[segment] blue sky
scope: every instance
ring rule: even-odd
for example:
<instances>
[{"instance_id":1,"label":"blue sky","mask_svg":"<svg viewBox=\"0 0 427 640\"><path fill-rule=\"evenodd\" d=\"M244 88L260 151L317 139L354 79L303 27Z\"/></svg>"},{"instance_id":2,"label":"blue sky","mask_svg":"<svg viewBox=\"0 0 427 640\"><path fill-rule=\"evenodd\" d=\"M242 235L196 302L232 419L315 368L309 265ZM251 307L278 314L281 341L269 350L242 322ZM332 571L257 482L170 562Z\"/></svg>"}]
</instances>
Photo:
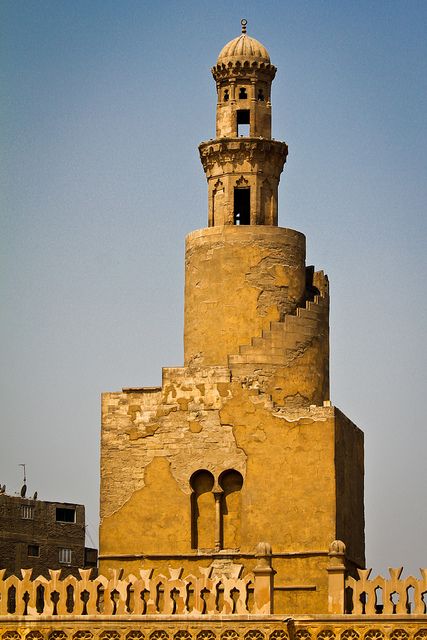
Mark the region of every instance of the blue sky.
<instances>
[{"instance_id":1,"label":"blue sky","mask_svg":"<svg viewBox=\"0 0 427 640\"><path fill-rule=\"evenodd\" d=\"M240 18L248 19L248 33L265 44L278 71L273 90L273 136L289 144L289 156L280 186L279 223L307 234L308 262L328 272L331 283L331 400L365 431L367 561L378 570L403 564L410 572L427 565L426 547L427 433L423 400L426 386L427 88L427 4L423 1L341 1L247 2L43 1L4 0L0 5L2 197L1 423L0 478L12 493L21 487L20 463L27 463L30 491L38 490L40 498L85 502L91 537L96 539L99 477L99 398L101 391L160 383L162 367L182 364L183 251L185 234L207 224L206 184L196 145L215 135L215 87L209 71L223 45L240 32Z\"/></svg>"}]
</instances>

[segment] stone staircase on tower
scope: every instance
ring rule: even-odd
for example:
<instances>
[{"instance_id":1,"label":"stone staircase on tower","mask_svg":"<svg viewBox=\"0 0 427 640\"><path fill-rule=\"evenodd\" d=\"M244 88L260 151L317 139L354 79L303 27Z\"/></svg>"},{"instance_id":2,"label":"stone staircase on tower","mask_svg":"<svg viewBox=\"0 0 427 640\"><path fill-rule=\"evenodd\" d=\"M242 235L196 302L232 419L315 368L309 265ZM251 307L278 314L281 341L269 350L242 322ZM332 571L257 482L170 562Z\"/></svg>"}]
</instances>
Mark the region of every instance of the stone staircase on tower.
<instances>
[{"instance_id":1,"label":"stone staircase on tower","mask_svg":"<svg viewBox=\"0 0 427 640\"><path fill-rule=\"evenodd\" d=\"M285 372L294 366L299 366L299 362L310 349L315 350L324 361L327 368L328 337L329 296L326 287L306 301L304 306L297 307L294 313L287 313L282 321L272 321L269 328L262 331L262 336L252 337L250 344L240 345L238 354L229 355L228 362L234 380L238 380L245 386L255 389L259 389L260 393L266 394L266 401L271 401L273 405L282 404L275 401L274 387L282 386L277 377L285 379L290 375ZM322 403L324 398L318 398L307 403Z\"/></svg>"},{"instance_id":2,"label":"stone staircase on tower","mask_svg":"<svg viewBox=\"0 0 427 640\"><path fill-rule=\"evenodd\" d=\"M270 328L262 331L262 337L253 337L250 344L239 346L239 354L229 356L229 365L232 370L238 365L255 364L261 364L275 365L287 367L305 352L306 348L320 332L323 328L325 313L328 307L328 299L320 295L316 295L313 301L307 301L305 307L297 307L295 314L287 314L283 321L275 321L270 323Z\"/></svg>"}]
</instances>

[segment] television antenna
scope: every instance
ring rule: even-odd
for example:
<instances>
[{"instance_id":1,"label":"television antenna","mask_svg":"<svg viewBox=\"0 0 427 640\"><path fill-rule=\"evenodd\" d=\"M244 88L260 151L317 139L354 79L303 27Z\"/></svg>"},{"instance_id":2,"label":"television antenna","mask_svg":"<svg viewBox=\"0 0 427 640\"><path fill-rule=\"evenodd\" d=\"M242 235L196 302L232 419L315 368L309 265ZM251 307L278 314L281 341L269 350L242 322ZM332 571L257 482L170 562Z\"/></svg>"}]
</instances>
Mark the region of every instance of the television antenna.
<instances>
[{"instance_id":1,"label":"television antenna","mask_svg":"<svg viewBox=\"0 0 427 640\"><path fill-rule=\"evenodd\" d=\"M27 485L26 484L27 477L26 479L26 464L22 463L18 465L22 467L23 467L23 479L24 483L22 486L20 494L22 498L26 496Z\"/></svg>"}]
</instances>

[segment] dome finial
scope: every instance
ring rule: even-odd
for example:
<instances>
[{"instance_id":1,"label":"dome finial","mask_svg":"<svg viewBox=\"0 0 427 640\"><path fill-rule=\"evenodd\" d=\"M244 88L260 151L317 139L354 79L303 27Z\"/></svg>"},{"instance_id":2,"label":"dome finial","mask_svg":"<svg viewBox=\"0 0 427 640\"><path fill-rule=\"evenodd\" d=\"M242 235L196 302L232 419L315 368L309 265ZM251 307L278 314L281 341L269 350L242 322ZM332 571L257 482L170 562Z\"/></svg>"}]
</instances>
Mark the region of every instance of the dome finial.
<instances>
[{"instance_id":1,"label":"dome finial","mask_svg":"<svg viewBox=\"0 0 427 640\"><path fill-rule=\"evenodd\" d=\"M245 19L243 19L241 20L242 34L246 34L247 20Z\"/></svg>"}]
</instances>

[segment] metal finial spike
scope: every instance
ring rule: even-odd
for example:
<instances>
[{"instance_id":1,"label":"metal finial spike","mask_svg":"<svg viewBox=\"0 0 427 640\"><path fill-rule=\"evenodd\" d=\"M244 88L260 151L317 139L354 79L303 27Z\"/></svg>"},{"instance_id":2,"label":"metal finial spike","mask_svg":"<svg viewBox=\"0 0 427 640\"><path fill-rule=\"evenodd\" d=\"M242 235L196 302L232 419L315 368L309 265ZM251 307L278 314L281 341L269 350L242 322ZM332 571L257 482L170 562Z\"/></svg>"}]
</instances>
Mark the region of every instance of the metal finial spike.
<instances>
[{"instance_id":1,"label":"metal finial spike","mask_svg":"<svg viewBox=\"0 0 427 640\"><path fill-rule=\"evenodd\" d=\"M246 19L243 19L241 20L242 34L244 34L246 33L247 21Z\"/></svg>"}]
</instances>

